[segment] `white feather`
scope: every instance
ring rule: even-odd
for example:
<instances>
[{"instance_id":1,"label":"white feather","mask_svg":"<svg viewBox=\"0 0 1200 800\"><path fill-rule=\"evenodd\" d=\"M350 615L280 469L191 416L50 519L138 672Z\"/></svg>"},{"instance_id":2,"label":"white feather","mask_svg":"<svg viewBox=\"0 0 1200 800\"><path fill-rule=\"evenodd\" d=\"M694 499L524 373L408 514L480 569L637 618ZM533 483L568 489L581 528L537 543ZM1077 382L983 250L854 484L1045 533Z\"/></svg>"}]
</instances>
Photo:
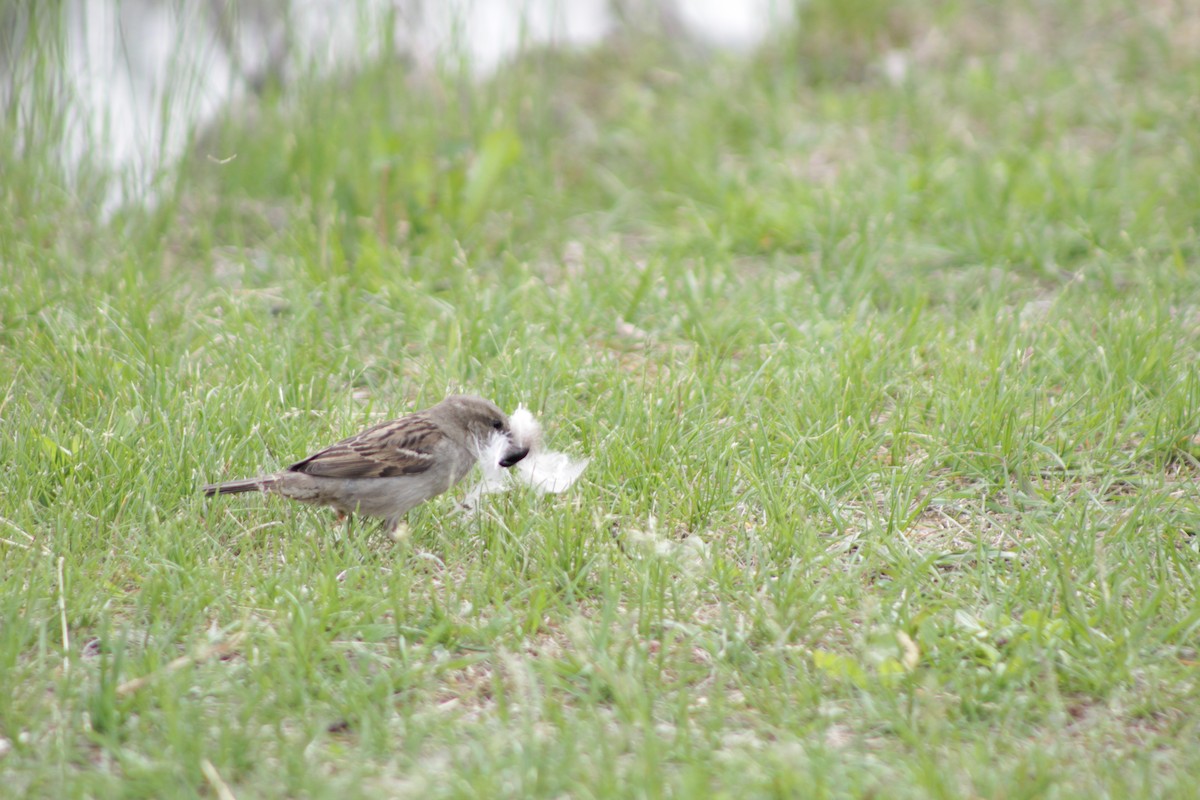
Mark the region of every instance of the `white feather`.
<instances>
[{"instance_id":1,"label":"white feather","mask_svg":"<svg viewBox=\"0 0 1200 800\"><path fill-rule=\"evenodd\" d=\"M479 500L485 495L508 490L519 482L541 493L562 493L572 486L582 474L591 459L573 459L564 453L542 450L542 430L540 424L528 409L521 406L509 417L512 443L529 449L529 454L512 469L501 468L499 461L509 444L504 434L494 434L480 448L479 455L482 477L467 493L462 502L468 514L477 508Z\"/></svg>"}]
</instances>

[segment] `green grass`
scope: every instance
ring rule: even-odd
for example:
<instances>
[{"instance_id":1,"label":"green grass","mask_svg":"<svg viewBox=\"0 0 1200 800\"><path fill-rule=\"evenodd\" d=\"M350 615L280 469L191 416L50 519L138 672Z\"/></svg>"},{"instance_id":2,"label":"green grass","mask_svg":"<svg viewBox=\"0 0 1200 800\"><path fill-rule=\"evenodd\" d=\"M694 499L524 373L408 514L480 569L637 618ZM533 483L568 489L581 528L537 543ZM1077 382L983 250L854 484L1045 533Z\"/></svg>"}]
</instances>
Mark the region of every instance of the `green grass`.
<instances>
[{"instance_id":1,"label":"green grass","mask_svg":"<svg viewBox=\"0 0 1200 800\"><path fill-rule=\"evenodd\" d=\"M62 131L49 102L33 117L4 116L0 216L0 779L14 796L53 797L579 797L1191 797L1200 774L1200 500L1200 113L1200 19L1180 4L820 2L805 5L797 26L749 56L704 54L632 38L580 54L532 52L481 83L382 63L307 84L231 114L197 137L176 189L157 206L98 219L103 180L68 183L55 153ZM580 483L564 496L499 495L472 521L454 515L454 493L413 511L404 543L362 526L348 537L329 513L253 496L203 500L200 483L279 467L378 418L421 407L461 388L539 413L552 447L594 459ZM879 57L891 48L908 54L907 78L889 83Z\"/></svg>"}]
</instances>

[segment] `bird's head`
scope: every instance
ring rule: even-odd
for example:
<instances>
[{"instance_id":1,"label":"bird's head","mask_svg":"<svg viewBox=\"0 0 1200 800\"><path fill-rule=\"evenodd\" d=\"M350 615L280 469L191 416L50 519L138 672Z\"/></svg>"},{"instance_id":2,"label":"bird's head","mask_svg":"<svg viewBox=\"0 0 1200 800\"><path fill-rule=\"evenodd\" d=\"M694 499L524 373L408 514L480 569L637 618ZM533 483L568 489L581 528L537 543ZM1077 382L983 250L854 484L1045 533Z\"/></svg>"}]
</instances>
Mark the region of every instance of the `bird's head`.
<instances>
[{"instance_id":1,"label":"bird's head","mask_svg":"<svg viewBox=\"0 0 1200 800\"><path fill-rule=\"evenodd\" d=\"M440 411L464 433L463 443L482 457L486 454L493 454L500 467L511 468L529 454L529 444L515 440L509 418L499 407L487 400L473 395L456 395L447 398L435 408Z\"/></svg>"}]
</instances>

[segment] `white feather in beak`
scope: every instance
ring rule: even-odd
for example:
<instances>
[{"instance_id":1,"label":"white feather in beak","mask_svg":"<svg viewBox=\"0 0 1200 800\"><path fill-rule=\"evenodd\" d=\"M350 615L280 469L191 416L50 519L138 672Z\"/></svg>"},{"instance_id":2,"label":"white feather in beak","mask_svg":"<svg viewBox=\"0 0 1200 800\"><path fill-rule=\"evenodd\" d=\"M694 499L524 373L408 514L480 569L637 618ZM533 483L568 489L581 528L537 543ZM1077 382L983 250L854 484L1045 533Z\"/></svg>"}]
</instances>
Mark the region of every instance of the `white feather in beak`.
<instances>
[{"instance_id":1,"label":"white feather in beak","mask_svg":"<svg viewBox=\"0 0 1200 800\"><path fill-rule=\"evenodd\" d=\"M483 476L467 493L463 501L464 510L469 514L477 510L479 500L485 495L508 490L519 482L541 493L563 493L577 481L591 459L573 459L564 453L542 450L542 428L529 410L521 406L510 417L511 444L529 449L528 455L514 466L507 469L498 464L504 453L511 446L505 434L495 433L481 446L479 461Z\"/></svg>"}]
</instances>

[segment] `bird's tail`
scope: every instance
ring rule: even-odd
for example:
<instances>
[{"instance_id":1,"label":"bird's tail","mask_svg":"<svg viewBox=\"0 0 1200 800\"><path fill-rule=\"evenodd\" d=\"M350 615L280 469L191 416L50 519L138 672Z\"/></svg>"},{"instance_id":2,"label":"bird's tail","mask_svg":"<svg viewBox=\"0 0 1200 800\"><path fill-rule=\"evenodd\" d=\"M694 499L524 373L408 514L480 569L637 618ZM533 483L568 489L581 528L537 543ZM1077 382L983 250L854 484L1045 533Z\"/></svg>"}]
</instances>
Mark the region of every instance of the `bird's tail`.
<instances>
[{"instance_id":1,"label":"bird's tail","mask_svg":"<svg viewBox=\"0 0 1200 800\"><path fill-rule=\"evenodd\" d=\"M220 494L233 494L268 490L275 481L269 476L206 485L202 487L205 496L210 497Z\"/></svg>"}]
</instances>

